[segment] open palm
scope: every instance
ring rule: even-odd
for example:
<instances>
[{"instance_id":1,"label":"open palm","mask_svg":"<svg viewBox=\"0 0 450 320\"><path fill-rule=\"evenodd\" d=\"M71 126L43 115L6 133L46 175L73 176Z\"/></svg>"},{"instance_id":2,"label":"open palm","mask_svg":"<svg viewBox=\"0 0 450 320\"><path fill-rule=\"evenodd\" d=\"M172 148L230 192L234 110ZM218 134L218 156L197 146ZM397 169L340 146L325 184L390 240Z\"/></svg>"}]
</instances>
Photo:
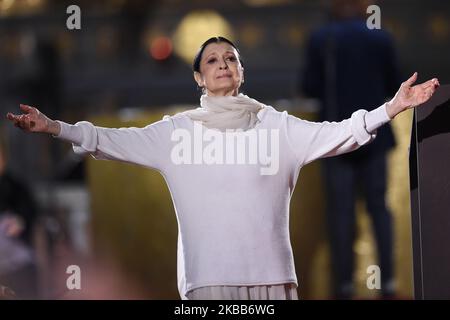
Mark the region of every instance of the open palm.
<instances>
[{"instance_id":1,"label":"open palm","mask_svg":"<svg viewBox=\"0 0 450 320\"><path fill-rule=\"evenodd\" d=\"M14 123L15 126L29 132L47 132L49 125L49 119L42 113L36 108L29 106L21 104L20 109L25 113L20 115L15 115L11 113L7 113L7 118Z\"/></svg>"},{"instance_id":2,"label":"open palm","mask_svg":"<svg viewBox=\"0 0 450 320\"><path fill-rule=\"evenodd\" d=\"M415 72L410 78L403 83L393 99L392 102L399 106L400 106L401 110L404 110L415 107L429 100L429 99L433 94L437 86L439 86L439 81L435 78L425 82L421 84L413 85L417 79L417 72Z\"/></svg>"}]
</instances>

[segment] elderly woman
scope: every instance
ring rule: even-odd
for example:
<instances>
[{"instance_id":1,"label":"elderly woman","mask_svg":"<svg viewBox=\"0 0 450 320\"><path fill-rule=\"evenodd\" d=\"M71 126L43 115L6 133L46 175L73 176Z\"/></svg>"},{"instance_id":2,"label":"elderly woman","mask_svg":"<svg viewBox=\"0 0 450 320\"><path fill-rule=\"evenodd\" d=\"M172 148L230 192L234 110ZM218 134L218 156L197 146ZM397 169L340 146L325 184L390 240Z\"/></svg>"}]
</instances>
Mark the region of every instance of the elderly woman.
<instances>
[{"instance_id":1,"label":"elderly woman","mask_svg":"<svg viewBox=\"0 0 450 320\"><path fill-rule=\"evenodd\" d=\"M289 204L301 167L319 158L334 156L355 150L373 140L377 129L403 111L421 104L429 99L439 84L437 78L413 87L417 73L403 83L393 99L372 111L359 110L348 119L338 122L315 123L303 120L265 105L238 92L244 80L244 69L238 49L232 42L222 37L216 37L208 40L202 45L193 63L195 81L203 91L199 108L168 116L143 128L103 128L84 121L72 125L50 119L33 107L21 105L22 115L7 114L7 118L26 132L44 132L72 143L75 152L92 154L95 158L123 161L158 170L164 177L171 192L179 228L178 241L178 286L181 299L297 299L297 280L289 233ZM241 148L236 152L235 140Z\"/></svg>"}]
</instances>

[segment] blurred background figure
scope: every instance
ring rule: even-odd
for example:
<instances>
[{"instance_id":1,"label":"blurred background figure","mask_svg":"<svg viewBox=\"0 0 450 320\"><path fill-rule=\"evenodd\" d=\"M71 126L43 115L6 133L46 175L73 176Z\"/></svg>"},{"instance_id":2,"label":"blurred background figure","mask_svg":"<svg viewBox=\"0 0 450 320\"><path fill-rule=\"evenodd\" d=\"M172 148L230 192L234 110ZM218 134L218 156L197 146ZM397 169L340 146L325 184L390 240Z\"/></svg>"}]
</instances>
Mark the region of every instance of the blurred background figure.
<instances>
[{"instance_id":1,"label":"blurred background figure","mask_svg":"<svg viewBox=\"0 0 450 320\"><path fill-rule=\"evenodd\" d=\"M145 283L137 281L132 275L121 267L116 258L112 257L106 250L91 257L83 256L79 254L71 247L69 243L60 243L56 251L56 258L54 259L52 283L52 292L49 299L68 300L116 300L121 299L128 300L157 299L148 288ZM76 283L73 277L76 272L68 270L68 266L77 267L79 271L79 288L72 285Z\"/></svg>"},{"instance_id":2,"label":"blurred background figure","mask_svg":"<svg viewBox=\"0 0 450 320\"><path fill-rule=\"evenodd\" d=\"M34 256L33 234L37 211L35 201L27 185L18 179L8 171L7 161L7 157L4 146L0 142L0 284L10 288L15 292L18 298L23 299L32 299L38 298L37 281L37 271Z\"/></svg>"},{"instance_id":3,"label":"blurred background figure","mask_svg":"<svg viewBox=\"0 0 450 320\"><path fill-rule=\"evenodd\" d=\"M304 94L321 100L320 121L341 121L363 106L369 110L383 104L388 97L392 97L400 84L400 80L393 40L387 32L381 29L370 30L366 25L366 9L374 1L352 0L333 0L330 6L330 18L328 23L312 33L306 51L301 87ZM390 124L379 129L375 140L368 146L348 155L324 160L325 183L327 194L327 217L333 276L333 293L335 299L350 299L354 293L353 277L355 260L353 250L356 231L355 204L358 196L364 197L367 210L371 219L376 241L379 264L381 271L381 291L384 298L392 297L394 293L393 254L393 229L391 215L385 201L387 178L387 153L396 145Z\"/></svg>"},{"instance_id":4,"label":"blurred background figure","mask_svg":"<svg viewBox=\"0 0 450 320\"><path fill-rule=\"evenodd\" d=\"M0 300L14 299L15 298L15 294L10 288L0 285Z\"/></svg>"}]
</instances>

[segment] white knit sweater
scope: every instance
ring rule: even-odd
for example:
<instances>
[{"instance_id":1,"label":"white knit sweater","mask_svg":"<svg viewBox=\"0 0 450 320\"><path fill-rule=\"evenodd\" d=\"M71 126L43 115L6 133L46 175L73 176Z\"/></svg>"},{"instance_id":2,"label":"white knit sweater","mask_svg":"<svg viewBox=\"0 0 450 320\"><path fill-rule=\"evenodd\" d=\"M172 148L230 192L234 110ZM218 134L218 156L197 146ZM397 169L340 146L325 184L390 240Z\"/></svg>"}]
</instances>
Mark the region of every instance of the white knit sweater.
<instances>
[{"instance_id":1,"label":"white knit sweater","mask_svg":"<svg viewBox=\"0 0 450 320\"><path fill-rule=\"evenodd\" d=\"M278 170L269 174L262 174L261 168L264 164L247 162L243 164L217 163L181 164L173 159L173 151L179 140L174 141L174 132L194 135L195 127L193 120L182 114L168 117L142 128L122 128L118 129L97 127L86 121L71 125L60 121L61 131L58 138L72 142L75 153L90 153L97 159L118 160L156 169L164 176L172 196L179 228L178 241L178 286L181 297L194 288L216 285L263 285L293 283L298 286L289 234L289 204L301 167L318 158L337 155L352 151L374 139L376 129L390 120L386 110L386 104L369 112L361 110L354 113L351 118L338 122L309 122L269 107L262 109L257 115L260 121L254 129L256 133L278 131L277 145L279 149Z\"/></svg>"}]
</instances>

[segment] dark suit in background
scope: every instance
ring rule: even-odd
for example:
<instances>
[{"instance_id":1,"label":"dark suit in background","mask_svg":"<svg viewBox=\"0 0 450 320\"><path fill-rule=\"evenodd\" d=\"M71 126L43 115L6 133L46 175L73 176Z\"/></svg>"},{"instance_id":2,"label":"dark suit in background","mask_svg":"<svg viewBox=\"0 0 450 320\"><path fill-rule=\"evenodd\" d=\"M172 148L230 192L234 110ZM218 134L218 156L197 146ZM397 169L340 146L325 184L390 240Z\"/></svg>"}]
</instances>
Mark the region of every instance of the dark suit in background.
<instances>
[{"instance_id":1,"label":"dark suit in background","mask_svg":"<svg viewBox=\"0 0 450 320\"><path fill-rule=\"evenodd\" d=\"M304 94L320 99L322 106L320 113L321 120L340 121L350 117L353 112L361 108L371 110L383 104L387 98L394 95L400 84L393 42L389 34L382 30L371 30L367 28L365 20L360 17L334 20L313 33L308 44L305 64L302 73L301 88ZM359 191L364 195L375 233L379 263L382 281L382 294L387 297L393 294L393 276L392 227L391 216L385 204L386 178L386 159L388 151L396 144L390 124L378 129L377 138L369 145L349 154L324 160L324 164L327 192L327 216L331 248L331 256L334 275L334 296L338 299L352 298L353 292L353 275L354 263L353 244L355 236L355 201Z\"/></svg>"}]
</instances>

